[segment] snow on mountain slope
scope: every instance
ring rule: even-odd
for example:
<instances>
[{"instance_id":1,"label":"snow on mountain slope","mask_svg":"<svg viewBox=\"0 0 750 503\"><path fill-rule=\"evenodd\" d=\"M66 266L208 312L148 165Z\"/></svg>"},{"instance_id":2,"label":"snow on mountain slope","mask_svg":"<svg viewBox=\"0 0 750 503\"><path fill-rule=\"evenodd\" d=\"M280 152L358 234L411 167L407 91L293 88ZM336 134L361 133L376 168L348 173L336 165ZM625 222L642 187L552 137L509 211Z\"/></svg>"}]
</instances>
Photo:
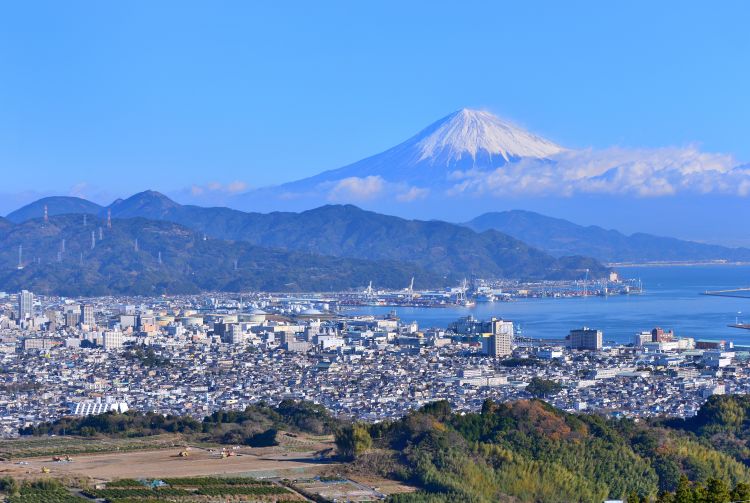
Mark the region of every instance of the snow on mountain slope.
<instances>
[{"instance_id":1,"label":"snow on mountain slope","mask_svg":"<svg viewBox=\"0 0 750 503\"><path fill-rule=\"evenodd\" d=\"M564 150L563 148L543 138L528 132L502 120L489 112L467 109L462 109L448 116L410 140L418 139L416 146L420 151L420 161L430 160L434 163L457 161L467 154L476 159L478 154L484 151L491 157L499 156L507 162L514 158L532 157L537 158L547 158Z\"/></svg>"},{"instance_id":2,"label":"snow on mountain slope","mask_svg":"<svg viewBox=\"0 0 750 503\"><path fill-rule=\"evenodd\" d=\"M355 194L361 196L363 190L376 191L383 190L386 184L400 184L404 195L413 194L413 187L431 187L449 183L450 176L455 172L469 170L488 171L522 159L545 159L567 150L551 142L502 120L488 112L466 109L462 109L444 117L395 147L344 167L324 172L312 177L283 185L283 189L293 193L315 188L329 190L335 195L353 188ZM342 186L331 184L342 181Z\"/></svg>"},{"instance_id":3,"label":"snow on mountain slope","mask_svg":"<svg viewBox=\"0 0 750 503\"><path fill-rule=\"evenodd\" d=\"M424 207L444 205L448 198L488 198L496 200L513 197L570 197L574 195L642 197L674 196L682 193L699 195L707 193L746 196L750 193L750 167L738 163L731 155L703 152L694 146L639 149L614 147L606 149L567 149L501 119L486 111L463 109L442 118L393 148L346 166L300 180L242 195L237 206L257 208L260 200L266 208L276 199L283 209L293 202L300 210L326 202L363 204L381 201L383 205L420 203Z\"/></svg>"}]
</instances>

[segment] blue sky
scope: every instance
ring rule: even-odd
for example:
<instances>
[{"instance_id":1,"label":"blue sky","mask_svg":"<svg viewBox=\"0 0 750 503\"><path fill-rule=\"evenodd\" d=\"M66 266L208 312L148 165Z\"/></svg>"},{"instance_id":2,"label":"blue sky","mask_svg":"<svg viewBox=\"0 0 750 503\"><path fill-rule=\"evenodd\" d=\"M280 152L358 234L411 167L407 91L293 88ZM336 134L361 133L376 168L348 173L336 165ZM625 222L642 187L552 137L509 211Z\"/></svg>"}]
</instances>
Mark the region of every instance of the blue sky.
<instances>
[{"instance_id":1,"label":"blue sky","mask_svg":"<svg viewBox=\"0 0 750 503\"><path fill-rule=\"evenodd\" d=\"M5 2L0 9L0 157L3 194L27 192L79 193L102 201L148 188L172 192L195 185L243 183L253 187L285 182L344 165L392 146L437 119L461 107L485 108L569 147L656 147L697 143L704 151L734 154L741 161L750 161L750 92L750 39L746 34L750 5L745 2L313 2L188 2L173 2Z\"/></svg>"}]
</instances>

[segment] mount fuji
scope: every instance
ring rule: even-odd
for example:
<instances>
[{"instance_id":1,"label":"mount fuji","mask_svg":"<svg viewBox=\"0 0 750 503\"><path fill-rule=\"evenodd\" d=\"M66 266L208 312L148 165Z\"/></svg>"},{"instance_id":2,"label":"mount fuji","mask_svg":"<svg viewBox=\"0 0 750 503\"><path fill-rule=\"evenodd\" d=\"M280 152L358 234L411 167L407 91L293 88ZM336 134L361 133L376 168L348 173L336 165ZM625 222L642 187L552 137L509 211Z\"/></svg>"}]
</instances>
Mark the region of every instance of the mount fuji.
<instances>
[{"instance_id":1,"label":"mount fuji","mask_svg":"<svg viewBox=\"0 0 750 503\"><path fill-rule=\"evenodd\" d=\"M449 184L456 173L472 170L486 171L526 159L548 159L567 150L563 147L503 120L486 111L461 109L435 122L402 143L390 149L341 168L330 170L308 178L282 185L280 189L292 192L320 189L331 191L331 198L345 197L347 191L351 191L353 196L367 196L368 189L375 192L389 188L402 195L399 200L404 201L409 189L423 191Z\"/></svg>"},{"instance_id":2,"label":"mount fuji","mask_svg":"<svg viewBox=\"0 0 750 503\"><path fill-rule=\"evenodd\" d=\"M742 231L726 224L726 215L745 209L750 191L750 164L743 164L728 154L705 152L692 145L682 147L578 149L567 148L506 121L486 111L461 109L431 124L395 147L340 168L295 181L209 201L195 201L257 211L301 211L332 203L352 204L371 210L411 218L466 221L480 213L514 209L524 209L589 224L618 228L626 232L645 232L721 244L750 245L750 241L737 240L737 236L750 233L750 224L742 224Z\"/></svg>"}]
</instances>

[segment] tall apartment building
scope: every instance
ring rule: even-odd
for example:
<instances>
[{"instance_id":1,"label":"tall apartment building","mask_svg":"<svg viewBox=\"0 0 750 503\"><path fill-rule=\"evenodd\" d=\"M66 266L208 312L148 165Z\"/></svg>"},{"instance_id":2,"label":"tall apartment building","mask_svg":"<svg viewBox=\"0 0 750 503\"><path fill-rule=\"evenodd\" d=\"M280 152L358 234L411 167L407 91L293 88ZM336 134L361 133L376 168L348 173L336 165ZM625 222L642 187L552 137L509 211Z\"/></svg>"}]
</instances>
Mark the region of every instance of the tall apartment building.
<instances>
[{"instance_id":1,"label":"tall apartment building","mask_svg":"<svg viewBox=\"0 0 750 503\"><path fill-rule=\"evenodd\" d=\"M94 309L92 304L82 304L80 307L80 322L82 325L93 326L95 325Z\"/></svg>"},{"instance_id":2,"label":"tall apartment building","mask_svg":"<svg viewBox=\"0 0 750 503\"><path fill-rule=\"evenodd\" d=\"M19 320L24 320L28 318L32 318L34 314L33 303L34 305L34 296L32 292L26 290L22 290L18 295L18 310Z\"/></svg>"},{"instance_id":3,"label":"tall apartment building","mask_svg":"<svg viewBox=\"0 0 750 503\"><path fill-rule=\"evenodd\" d=\"M492 357L497 358L512 355L512 336L507 333L500 333L498 334L492 334L488 337L486 342L487 354Z\"/></svg>"},{"instance_id":4,"label":"tall apartment building","mask_svg":"<svg viewBox=\"0 0 750 503\"><path fill-rule=\"evenodd\" d=\"M72 310L70 311L66 311L64 315L65 323L66 327L74 327L78 325L80 318L80 314Z\"/></svg>"},{"instance_id":5,"label":"tall apartment building","mask_svg":"<svg viewBox=\"0 0 750 503\"><path fill-rule=\"evenodd\" d=\"M102 339L102 345L105 350L118 349L123 347L124 340L123 339L123 333L118 330L113 331L104 331Z\"/></svg>"},{"instance_id":6,"label":"tall apartment building","mask_svg":"<svg viewBox=\"0 0 750 503\"><path fill-rule=\"evenodd\" d=\"M497 358L507 356L511 354L514 334L514 327L513 322L507 320L492 318L489 322L490 333L485 342L486 353L490 356Z\"/></svg>"},{"instance_id":7,"label":"tall apartment building","mask_svg":"<svg viewBox=\"0 0 750 503\"><path fill-rule=\"evenodd\" d=\"M584 350L601 350L603 343L603 334L601 330L591 329L587 327L584 327L580 329L571 330L568 337L568 344L571 349Z\"/></svg>"}]
</instances>

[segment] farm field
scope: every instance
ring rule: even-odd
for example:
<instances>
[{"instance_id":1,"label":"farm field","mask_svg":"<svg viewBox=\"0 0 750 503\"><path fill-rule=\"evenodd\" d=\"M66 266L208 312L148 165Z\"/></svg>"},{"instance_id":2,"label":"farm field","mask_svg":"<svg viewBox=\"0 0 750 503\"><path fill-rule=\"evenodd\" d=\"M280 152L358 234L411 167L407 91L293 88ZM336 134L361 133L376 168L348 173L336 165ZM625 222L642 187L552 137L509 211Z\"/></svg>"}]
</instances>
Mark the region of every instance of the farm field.
<instances>
[{"instance_id":1,"label":"farm field","mask_svg":"<svg viewBox=\"0 0 750 503\"><path fill-rule=\"evenodd\" d=\"M145 437L123 438L109 438L103 437L85 438L66 436L25 437L13 439L0 439L0 459L10 461L30 457L65 455L88 453L123 452L145 450L153 450L163 448L173 448L185 445L187 441L183 435L173 434L162 434Z\"/></svg>"},{"instance_id":2,"label":"farm field","mask_svg":"<svg viewBox=\"0 0 750 503\"><path fill-rule=\"evenodd\" d=\"M149 451L114 452L97 454L85 454L72 457L72 461L54 461L49 457L35 457L0 462L0 475L18 478L36 478L48 470L49 476L59 478L84 477L102 481L124 478L172 478L177 477L240 474L262 478L294 478L314 475L322 468L329 465L317 460L315 451L289 453L279 449L271 448L258 449L248 448L237 449L234 456L221 458L218 450L211 451L203 448L193 448L187 451L179 448L166 448ZM181 457L180 452L187 452L187 457Z\"/></svg>"},{"instance_id":3,"label":"farm field","mask_svg":"<svg viewBox=\"0 0 750 503\"><path fill-rule=\"evenodd\" d=\"M183 503L215 501L250 501L271 503L293 501L304 501L303 497L283 486L272 482L259 480L247 477L181 477L150 480L121 479L110 483L105 487L85 490L81 493L90 499L104 500L110 503L123 503L135 501L150 502L162 501L166 502Z\"/></svg>"}]
</instances>

